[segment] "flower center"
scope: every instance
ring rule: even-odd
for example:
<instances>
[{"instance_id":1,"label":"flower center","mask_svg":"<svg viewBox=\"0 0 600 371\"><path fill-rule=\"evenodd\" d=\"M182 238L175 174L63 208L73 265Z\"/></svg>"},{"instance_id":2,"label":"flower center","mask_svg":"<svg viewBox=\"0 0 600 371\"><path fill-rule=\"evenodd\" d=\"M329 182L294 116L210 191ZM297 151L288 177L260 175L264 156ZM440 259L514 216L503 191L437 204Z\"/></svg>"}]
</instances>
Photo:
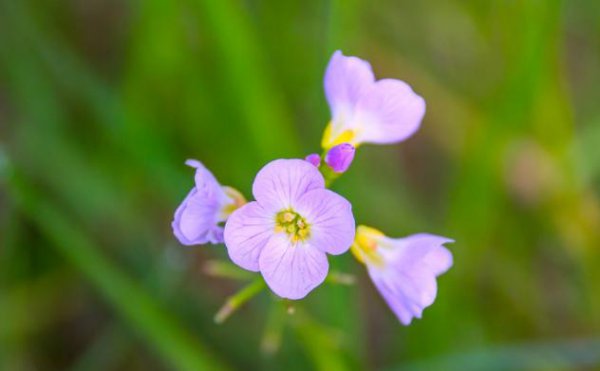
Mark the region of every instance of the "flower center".
<instances>
[{"instance_id":1,"label":"flower center","mask_svg":"<svg viewBox=\"0 0 600 371\"><path fill-rule=\"evenodd\" d=\"M276 221L275 232L286 232L293 242L302 241L310 237L310 226L303 217L292 209L284 209L276 214L275 221Z\"/></svg>"},{"instance_id":2,"label":"flower center","mask_svg":"<svg viewBox=\"0 0 600 371\"><path fill-rule=\"evenodd\" d=\"M325 130L322 140L322 148L329 149L339 144L346 143L353 144L356 148L357 144L353 142L357 134L354 130L348 129L341 131L338 128L335 133L333 127L333 122L329 122Z\"/></svg>"},{"instance_id":3,"label":"flower center","mask_svg":"<svg viewBox=\"0 0 600 371\"><path fill-rule=\"evenodd\" d=\"M237 190L231 187L226 186L222 186L222 189L228 198L229 196L230 202L223 204L219 213L219 220L224 222L235 210L244 205L246 201L243 195Z\"/></svg>"},{"instance_id":4,"label":"flower center","mask_svg":"<svg viewBox=\"0 0 600 371\"><path fill-rule=\"evenodd\" d=\"M357 229L355 240L351 247L351 251L357 260L364 264L370 264L381 267L384 265L383 257L378 253L379 243L379 239L385 235L376 229L360 225Z\"/></svg>"}]
</instances>

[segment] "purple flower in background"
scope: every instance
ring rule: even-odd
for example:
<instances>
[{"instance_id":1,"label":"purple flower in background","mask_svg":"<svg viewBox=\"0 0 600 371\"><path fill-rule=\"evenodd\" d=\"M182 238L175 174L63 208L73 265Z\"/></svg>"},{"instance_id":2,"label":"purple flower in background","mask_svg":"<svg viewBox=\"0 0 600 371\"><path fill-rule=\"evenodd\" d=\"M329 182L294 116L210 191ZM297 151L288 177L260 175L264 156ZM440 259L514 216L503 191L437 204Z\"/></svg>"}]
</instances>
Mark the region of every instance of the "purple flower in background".
<instances>
[{"instance_id":1,"label":"purple flower in background","mask_svg":"<svg viewBox=\"0 0 600 371\"><path fill-rule=\"evenodd\" d=\"M416 132L425 113L425 102L423 98L413 92L410 86L402 81L394 79L384 79L376 81L370 65L367 61L351 56L344 56L341 51L336 51L331 58L325 74L324 85L327 100L331 110L332 118L325 131L322 142L322 146L327 149L341 143L350 143L356 147L362 143L389 144L401 141L409 137Z\"/></svg>"},{"instance_id":2,"label":"purple flower in background","mask_svg":"<svg viewBox=\"0 0 600 371\"><path fill-rule=\"evenodd\" d=\"M327 153L325 157L325 163L331 167L334 172L339 173L344 173L350 166L354 158L355 152L355 147L348 143L342 143L331 148Z\"/></svg>"},{"instance_id":3,"label":"purple flower in background","mask_svg":"<svg viewBox=\"0 0 600 371\"><path fill-rule=\"evenodd\" d=\"M355 242L352 247L352 251L358 260L364 263L375 286L402 324L409 325L414 317L421 318L423 309L429 306L434 302L437 292L436 277L447 271L453 264L452 254L442 245L454 241L448 238L427 234L417 234L402 238L395 239L387 237L379 231L370 227L358 226Z\"/></svg>"},{"instance_id":4,"label":"purple flower in background","mask_svg":"<svg viewBox=\"0 0 600 371\"><path fill-rule=\"evenodd\" d=\"M224 237L229 255L233 262L245 269L252 271L260 271L270 289L280 297L291 299L301 299L317 286L323 282L328 272L328 262L326 254L338 255L347 251L351 246L355 233L355 224L350 202L332 191L325 189L324 179L317 168L307 161L295 159L280 159L269 163L258 172L253 184L253 194L256 201L250 202L234 212L226 223Z\"/></svg>"},{"instance_id":5,"label":"purple flower in background","mask_svg":"<svg viewBox=\"0 0 600 371\"><path fill-rule=\"evenodd\" d=\"M186 165L196 168L195 179L195 185L175 213L172 224L173 232L180 242L185 245L192 245L210 243L216 244L223 242L223 228L220 224L224 222L233 211L245 203L244 197L236 190L230 187L221 186L210 171L205 168L201 163L195 160L187 160Z\"/></svg>"}]
</instances>

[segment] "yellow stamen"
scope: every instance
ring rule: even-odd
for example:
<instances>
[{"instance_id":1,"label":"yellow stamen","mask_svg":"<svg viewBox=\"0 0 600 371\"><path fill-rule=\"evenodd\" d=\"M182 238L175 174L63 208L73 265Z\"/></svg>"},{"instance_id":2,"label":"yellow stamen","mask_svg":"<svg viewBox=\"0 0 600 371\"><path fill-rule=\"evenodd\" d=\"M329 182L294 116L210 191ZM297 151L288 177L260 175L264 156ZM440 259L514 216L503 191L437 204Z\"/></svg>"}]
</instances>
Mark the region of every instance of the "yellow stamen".
<instances>
[{"instance_id":1,"label":"yellow stamen","mask_svg":"<svg viewBox=\"0 0 600 371\"><path fill-rule=\"evenodd\" d=\"M329 149L339 144L346 143L352 143L356 148L357 144L354 141L356 134L354 130L348 129L339 134L336 133L334 138L334 135L331 122L329 122L324 132L321 145L325 149Z\"/></svg>"},{"instance_id":2,"label":"yellow stamen","mask_svg":"<svg viewBox=\"0 0 600 371\"><path fill-rule=\"evenodd\" d=\"M378 253L379 243L379 239L385 235L381 232L373 228L360 225L357 229L355 240L351 247L351 251L358 261L364 264L372 264L378 266L382 266L384 263L382 256Z\"/></svg>"},{"instance_id":3,"label":"yellow stamen","mask_svg":"<svg viewBox=\"0 0 600 371\"><path fill-rule=\"evenodd\" d=\"M224 205L220 211L220 215L219 216L221 220L225 220L237 209L242 206L246 203L245 197L241 193L235 189L231 187L226 186L222 186L222 190L232 201Z\"/></svg>"},{"instance_id":4,"label":"yellow stamen","mask_svg":"<svg viewBox=\"0 0 600 371\"><path fill-rule=\"evenodd\" d=\"M275 232L278 233L286 232L293 242L302 241L310 237L310 226L302 216L293 210L289 209L285 209L276 214L275 219Z\"/></svg>"}]
</instances>

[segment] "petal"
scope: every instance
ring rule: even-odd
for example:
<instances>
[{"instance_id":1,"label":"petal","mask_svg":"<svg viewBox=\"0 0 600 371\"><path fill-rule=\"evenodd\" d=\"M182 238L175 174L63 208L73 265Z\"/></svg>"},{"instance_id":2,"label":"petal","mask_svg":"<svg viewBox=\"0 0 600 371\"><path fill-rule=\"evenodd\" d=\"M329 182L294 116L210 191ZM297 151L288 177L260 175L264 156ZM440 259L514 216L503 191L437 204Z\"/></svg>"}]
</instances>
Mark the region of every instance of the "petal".
<instances>
[{"instance_id":1,"label":"petal","mask_svg":"<svg viewBox=\"0 0 600 371\"><path fill-rule=\"evenodd\" d=\"M258 259L270 236L274 233L275 221L257 202L250 202L233 212L228 219L225 226L224 235L224 239L230 259L239 266L250 271L259 271L259 266Z\"/></svg>"},{"instance_id":2,"label":"petal","mask_svg":"<svg viewBox=\"0 0 600 371\"><path fill-rule=\"evenodd\" d=\"M182 244L189 245L204 244L209 242L214 244L223 242L222 233L222 228L218 226L218 215L220 208L220 204L214 199L205 197L198 193L197 189L193 188L185 199L175 212L174 218L172 225L174 234Z\"/></svg>"},{"instance_id":3,"label":"petal","mask_svg":"<svg viewBox=\"0 0 600 371\"><path fill-rule=\"evenodd\" d=\"M196 169L195 178L196 189L200 195L209 198L215 198L224 203L228 200L228 199L220 184L211 172L200 162L196 160L190 159L186 161L186 165L187 165Z\"/></svg>"},{"instance_id":4,"label":"petal","mask_svg":"<svg viewBox=\"0 0 600 371\"><path fill-rule=\"evenodd\" d=\"M308 192L301 198L295 206L295 210L305 218L310 227L310 236L308 242L313 246L326 253L337 255L344 253L349 249L354 239L355 233L355 222L352 211L352 206L346 199L332 191L325 189L320 189Z\"/></svg>"},{"instance_id":5,"label":"petal","mask_svg":"<svg viewBox=\"0 0 600 371\"><path fill-rule=\"evenodd\" d=\"M369 273L372 280L378 290L390 308L403 325L409 325L413 318L421 318L423 309L432 303L425 305L420 302L419 296L414 293L419 289L423 291L424 295L435 298L437 289L434 279L432 284L431 279L419 285L415 282L407 280L407 276L399 275L392 277L380 274L381 272L369 269Z\"/></svg>"},{"instance_id":6,"label":"petal","mask_svg":"<svg viewBox=\"0 0 600 371\"><path fill-rule=\"evenodd\" d=\"M379 250L385 260L385 264L383 268L372 266L368 266L370 276L380 293L402 323L408 325L414 317L421 318L423 309L429 306L434 302L437 292L436 277L449 269L452 264L452 254L442 245L453 240L438 236L426 234L419 234L400 239L392 239L386 238Z\"/></svg>"},{"instance_id":7,"label":"petal","mask_svg":"<svg viewBox=\"0 0 600 371\"><path fill-rule=\"evenodd\" d=\"M283 234L273 235L261 253L259 261L260 270L267 284L275 294L281 297L294 300L303 298L312 290L324 281L328 272L328 263L326 254L311 245L303 243L293 243Z\"/></svg>"},{"instance_id":8,"label":"petal","mask_svg":"<svg viewBox=\"0 0 600 371\"><path fill-rule=\"evenodd\" d=\"M384 79L376 82L361 97L357 104L355 113L353 125L357 127L355 142L365 142L383 144L395 143L404 140L414 134L418 129L425 112L425 100L414 92L410 86L403 81L392 79Z\"/></svg>"},{"instance_id":9,"label":"petal","mask_svg":"<svg viewBox=\"0 0 600 371\"><path fill-rule=\"evenodd\" d=\"M325 185L323 177L317 168L306 161L297 159L280 159L271 162L263 167L259 172L256 177L253 184L253 193L256 200L269 212L275 213L287 208L291 208L296 201L305 193L310 190L324 188Z\"/></svg>"},{"instance_id":10,"label":"petal","mask_svg":"<svg viewBox=\"0 0 600 371\"><path fill-rule=\"evenodd\" d=\"M375 80L370 64L368 62L356 57L349 56L345 56L338 50L333 55L327 67L324 80L324 85L326 97L330 107L334 121L343 121L349 117L352 113L356 104L361 96Z\"/></svg>"},{"instance_id":11,"label":"petal","mask_svg":"<svg viewBox=\"0 0 600 371\"><path fill-rule=\"evenodd\" d=\"M445 237L429 234L422 233L409 236L404 238L396 239L385 238L394 247L379 249L386 260L392 261L395 266L404 267L419 266L430 271L436 276L440 275L447 271L453 264L453 258L451 252L443 246L446 243L451 243L455 241Z\"/></svg>"}]
</instances>

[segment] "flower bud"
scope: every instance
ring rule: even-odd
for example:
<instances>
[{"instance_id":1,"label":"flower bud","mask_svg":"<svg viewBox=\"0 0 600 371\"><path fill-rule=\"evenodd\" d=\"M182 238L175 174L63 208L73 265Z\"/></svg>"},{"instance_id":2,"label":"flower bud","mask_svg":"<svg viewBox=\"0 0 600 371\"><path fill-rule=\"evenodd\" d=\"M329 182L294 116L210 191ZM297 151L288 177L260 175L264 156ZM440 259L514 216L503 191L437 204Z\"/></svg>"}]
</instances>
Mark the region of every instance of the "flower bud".
<instances>
[{"instance_id":1,"label":"flower bud","mask_svg":"<svg viewBox=\"0 0 600 371\"><path fill-rule=\"evenodd\" d=\"M332 170L337 173L344 173L350 166L353 160L355 152L355 147L348 143L342 143L330 149L327 153L325 157L325 161Z\"/></svg>"},{"instance_id":2,"label":"flower bud","mask_svg":"<svg viewBox=\"0 0 600 371\"><path fill-rule=\"evenodd\" d=\"M315 153L306 156L305 160L310 163L316 167L319 167L320 165L321 159L319 155Z\"/></svg>"}]
</instances>

